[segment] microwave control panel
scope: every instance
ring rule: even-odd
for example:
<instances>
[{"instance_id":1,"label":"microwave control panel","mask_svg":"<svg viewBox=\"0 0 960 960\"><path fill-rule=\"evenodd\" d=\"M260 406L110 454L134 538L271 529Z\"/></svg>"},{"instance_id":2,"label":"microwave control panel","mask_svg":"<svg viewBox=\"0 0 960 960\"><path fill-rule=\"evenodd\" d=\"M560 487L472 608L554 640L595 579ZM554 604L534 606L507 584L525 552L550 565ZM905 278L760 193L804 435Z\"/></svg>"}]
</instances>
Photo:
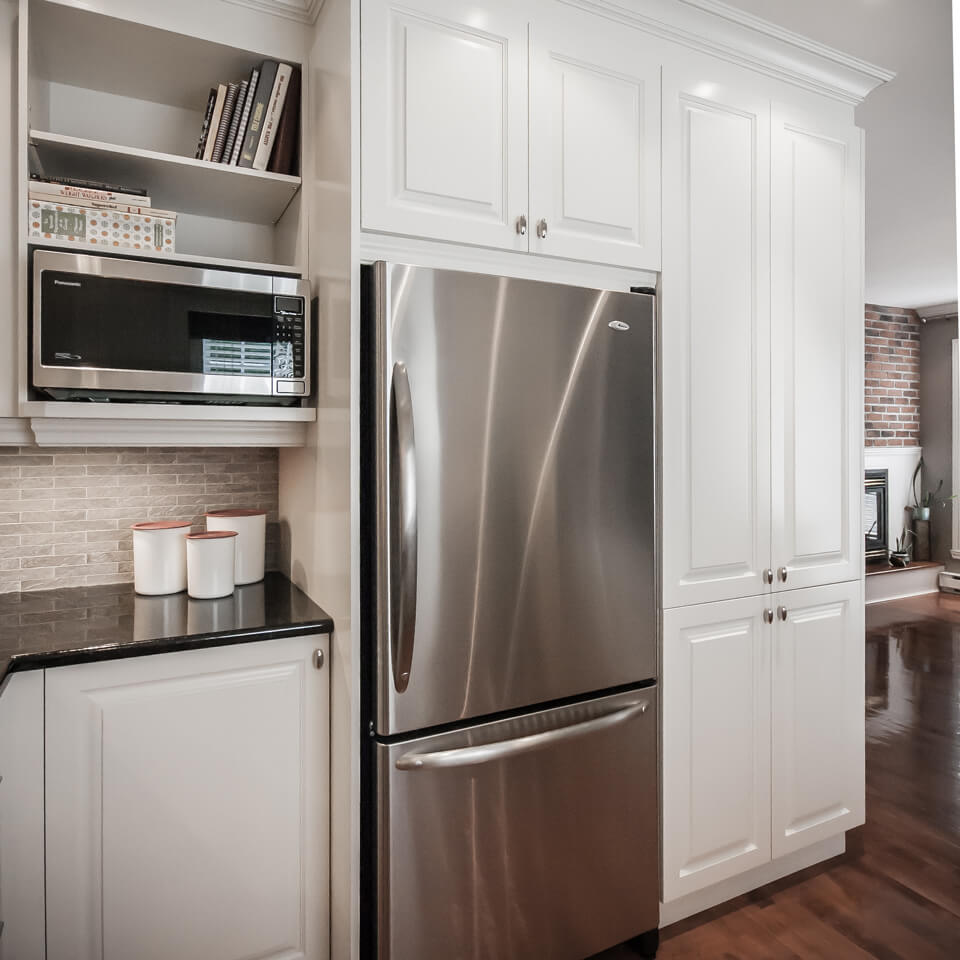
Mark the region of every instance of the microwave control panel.
<instances>
[{"instance_id":1,"label":"microwave control panel","mask_svg":"<svg viewBox=\"0 0 960 960\"><path fill-rule=\"evenodd\" d=\"M301 379L305 377L305 336L304 299L299 297L276 296L274 300L273 375L274 379Z\"/></svg>"}]
</instances>

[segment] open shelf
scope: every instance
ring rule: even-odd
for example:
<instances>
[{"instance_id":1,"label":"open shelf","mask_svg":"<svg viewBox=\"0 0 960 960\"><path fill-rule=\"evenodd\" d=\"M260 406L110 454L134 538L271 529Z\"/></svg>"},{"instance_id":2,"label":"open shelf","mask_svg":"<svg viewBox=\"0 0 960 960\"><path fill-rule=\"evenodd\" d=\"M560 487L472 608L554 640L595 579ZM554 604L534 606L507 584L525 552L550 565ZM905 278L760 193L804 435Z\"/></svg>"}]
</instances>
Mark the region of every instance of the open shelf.
<instances>
[{"instance_id":1,"label":"open shelf","mask_svg":"<svg viewBox=\"0 0 960 960\"><path fill-rule=\"evenodd\" d=\"M146 187L155 208L229 220L269 225L277 222L300 187L301 178L198 160L193 158L89 140L44 131L30 130L30 140L37 148L46 174L112 182Z\"/></svg>"},{"instance_id":2,"label":"open shelf","mask_svg":"<svg viewBox=\"0 0 960 960\"><path fill-rule=\"evenodd\" d=\"M160 260L164 262L223 269L275 274L302 277L301 271L294 265L186 254L178 252L168 253L160 253L144 250L115 250L108 248L98 249L82 243L57 240L50 240L27 236L26 241L28 247L32 247L70 251L81 251L98 255L126 257L141 260Z\"/></svg>"}]
</instances>

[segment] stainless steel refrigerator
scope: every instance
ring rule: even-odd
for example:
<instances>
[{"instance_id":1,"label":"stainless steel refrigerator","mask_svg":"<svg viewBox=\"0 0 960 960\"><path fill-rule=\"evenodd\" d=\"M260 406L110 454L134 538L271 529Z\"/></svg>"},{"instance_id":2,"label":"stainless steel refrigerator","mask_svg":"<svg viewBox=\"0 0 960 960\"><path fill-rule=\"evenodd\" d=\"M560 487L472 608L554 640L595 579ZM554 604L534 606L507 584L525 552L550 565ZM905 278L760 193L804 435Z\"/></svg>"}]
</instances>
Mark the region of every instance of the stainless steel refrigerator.
<instances>
[{"instance_id":1,"label":"stainless steel refrigerator","mask_svg":"<svg viewBox=\"0 0 960 960\"><path fill-rule=\"evenodd\" d=\"M657 641L655 529L655 302L654 297L380 262L364 269L362 372L363 657L365 705L364 834L369 956L390 960L578 960L656 928L658 920Z\"/></svg>"}]
</instances>

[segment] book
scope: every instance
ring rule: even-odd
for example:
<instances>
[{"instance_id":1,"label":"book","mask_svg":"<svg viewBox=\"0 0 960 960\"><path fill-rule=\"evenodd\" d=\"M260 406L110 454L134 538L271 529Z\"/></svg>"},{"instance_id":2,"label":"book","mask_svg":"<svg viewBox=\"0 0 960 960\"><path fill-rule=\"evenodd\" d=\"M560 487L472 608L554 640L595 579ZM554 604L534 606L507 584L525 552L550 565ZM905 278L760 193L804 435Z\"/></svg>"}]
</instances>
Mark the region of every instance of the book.
<instances>
[{"instance_id":1,"label":"book","mask_svg":"<svg viewBox=\"0 0 960 960\"><path fill-rule=\"evenodd\" d=\"M211 162L217 163L221 162L231 122L239 87L237 82L228 83L221 116L211 158Z\"/></svg>"},{"instance_id":2,"label":"book","mask_svg":"<svg viewBox=\"0 0 960 960\"><path fill-rule=\"evenodd\" d=\"M279 63L277 72L267 109L262 122L259 142L252 165L255 170L266 170L273 148L292 73L292 67L284 63Z\"/></svg>"},{"instance_id":3,"label":"book","mask_svg":"<svg viewBox=\"0 0 960 960\"><path fill-rule=\"evenodd\" d=\"M301 81L301 73L299 68L294 68L289 83L286 99L275 139L275 143L267 169L275 173L295 175L299 172L298 153L300 119Z\"/></svg>"},{"instance_id":4,"label":"book","mask_svg":"<svg viewBox=\"0 0 960 960\"><path fill-rule=\"evenodd\" d=\"M30 180L32 185L68 186L78 188L115 193L121 193L145 198L147 193L146 189L127 186L98 181L58 176L43 176L31 173Z\"/></svg>"},{"instance_id":5,"label":"book","mask_svg":"<svg viewBox=\"0 0 960 960\"><path fill-rule=\"evenodd\" d=\"M264 60L260 68L260 73L241 152L238 162L238 166L245 167L252 167L259 144L261 129L273 89L278 67L278 62L271 60Z\"/></svg>"},{"instance_id":6,"label":"book","mask_svg":"<svg viewBox=\"0 0 960 960\"><path fill-rule=\"evenodd\" d=\"M160 210L149 205L112 201L107 201L69 196L55 196L30 190L28 200L44 203L63 204L102 211L106 214L113 213L126 213L157 217L176 218L177 214L171 211Z\"/></svg>"},{"instance_id":7,"label":"book","mask_svg":"<svg viewBox=\"0 0 960 960\"><path fill-rule=\"evenodd\" d=\"M195 159L202 159L203 157L212 116L216 101L217 93L217 88L211 88L209 92L208 99L197 148L195 154Z\"/></svg>"},{"instance_id":8,"label":"book","mask_svg":"<svg viewBox=\"0 0 960 960\"><path fill-rule=\"evenodd\" d=\"M229 162L233 165L237 165L243 145L244 140L260 73L260 67L252 69L248 84L246 94L239 125L231 157Z\"/></svg>"},{"instance_id":9,"label":"book","mask_svg":"<svg viewBox=\"0 0 960 960\"><path fill-rule=\"evenodd\" d=\"M29 192L31 197L36 196L54 200L58 199L73 203L79 202L83 204L92 202L126 204L146 208L152 205L150 196L117 191L110 189L95 189L40 181L31 179L29 183Z\"/></svg>"},{"instance_id":10,"label":"book","mask_svg":"<svg viewBox=\"0 0 960 960\"><path fill-rule=\"evenodd\" d=\"M213 113L211 117L211 122L202 159L206 161L211 160L214 148L216 137L219 127L225 99L227 91L227 85L220 83L217 88L217 95Z\"/></svg>"},{"instance_id":11,"label":"book","mask_svg":"<svg viewBox=\"0 0 960 960\"><path fill-rule=\"evenodd\" d=\"M175 251L176 215L152 210L145 214L121 213L114 211L104 211L47 200L28 200L28 237L82 243L101 247L135 250L151 249L160 253L171 253Z\"/></svg>"},{"instance_id":12,"label":"book","mask_svg":"<svg viewBox=\"0 0 960 960\"><path fill-rule=\"evenodd\" d=\"M231 116L230 125L220 162L229 165L238 133L239 124L249 82L245 80L239 83Z\"/></svg>"}]
</instances>

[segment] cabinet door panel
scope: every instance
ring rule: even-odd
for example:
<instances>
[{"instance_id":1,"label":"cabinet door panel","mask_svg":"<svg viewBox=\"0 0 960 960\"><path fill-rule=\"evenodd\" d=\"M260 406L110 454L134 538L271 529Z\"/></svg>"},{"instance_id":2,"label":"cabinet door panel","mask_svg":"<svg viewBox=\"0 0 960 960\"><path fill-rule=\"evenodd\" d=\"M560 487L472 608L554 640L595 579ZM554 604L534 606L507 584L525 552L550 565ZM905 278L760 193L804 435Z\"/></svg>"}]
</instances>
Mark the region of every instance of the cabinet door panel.
<instances>
[{"instance_id":1,"label":"cabinet door panel","mask_svg":"<svg viewBox=\"0 0 960 960\"><path fill-rule=\"evenodd\" d=\"M862 480L860 472L863 420L863 321L859 131L849 127L831 128L790 119L778 111L773 124L772 251L773 324L772 354L773 384L773 565L788 568L786 588L799 588L860 578L863 552L861 524Z\"/></svg>"},{"instance_id":2,"label":"cabinet door panel","mask_svg":"<svg viewBox=\"0 0 960 960\"><path fill-rule=\"evenodd\" d=\"M760 594L770 589L761 580L770 555L769 319L769 111L768 102L715 83L685 81L666 72L664 92L664 227L662 308L663 422L662 438L663 492L663 586L665 607Z\"/></svg>"},{"instance_id":3,"label":"cabinet door panel","mask_svg":"<svg viewBox=\"0 0 960 960\"><path fill-rule=\"evenodd\" d=\"M753 598L668 610L664 612L663 703L663 899L669 901L741 873L770 860L770 660L768 651L772 627L763 622L764 598Z\"/></svg>"},{"instance_id":4,"label":"cabinet door panel","mask_svg":"<svg viewBox=\"0 0 960 960\"><path fill-rule=\"evenodd\" d=\"M459 0L417 0L413 5L401 5L391 0L365 0L362 9L361 52L362 226L366 229L525 250L528 242L516 232L516 218L526 211L527 185L526 113L527 109L526 22L505 3L490 3L479 21L472 6Z\"/></svg>"},{"instance_id":5,"label":"cabinet door panel","mask_svg":"<svg viewBox=\"0 0 960 960\"><path fill-rule=\"evenodd\" d=\"M46 732L46 835L48 960L169 960L327 958L327 674L311 667L311 653L326 638L299 638L55 669L47 671Z\"/></svg>"},{"instance_id":6,"label":"cabinet door panel","mask_svg":"<svg viewBox=\"0 0 960 960\"><path fill-rule=\"evenodd\" d=\"M660 80L659 55L642 33L575 11L558 9L530 27L530 187L531 251L545 254L654 270L659 269ZM541 219L547 223L546 237L541 237L535 227Z\"/></svg>"},{"instance_id":7,"label":"cabinet door panel","mask_svg":"<svg viewBox=\"0 0 960 960\"><path fill-rule=\"evenodd\" d=\"M773 857L779 857L864 823L864 611L860 580L854 582L776 594L776 603L785 610L787 619L776 623L773 666Z\"/></svg>"}]
</instances>

